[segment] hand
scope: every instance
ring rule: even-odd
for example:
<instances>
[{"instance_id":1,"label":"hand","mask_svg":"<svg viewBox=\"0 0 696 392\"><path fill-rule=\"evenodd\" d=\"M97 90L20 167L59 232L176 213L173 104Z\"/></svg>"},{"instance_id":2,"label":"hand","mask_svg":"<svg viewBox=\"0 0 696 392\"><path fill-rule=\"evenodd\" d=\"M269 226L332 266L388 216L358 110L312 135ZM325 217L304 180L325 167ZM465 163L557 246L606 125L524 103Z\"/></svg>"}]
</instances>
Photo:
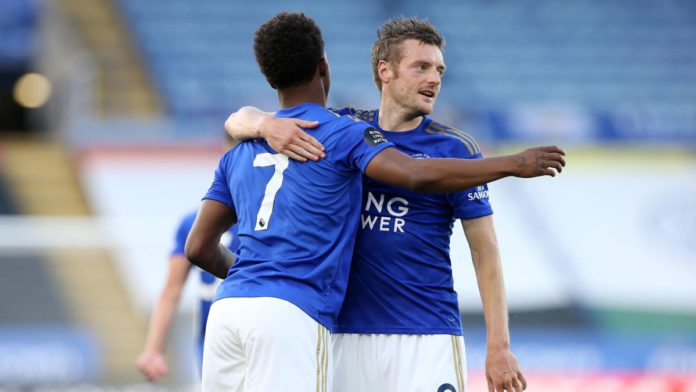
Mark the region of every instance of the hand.
<instances>
[{"instance_id":1,"label":"hand","mask_svg":"<svg viewBox=\"0 0 696 392\"><path fill-rule=\"evenodd\" d=\"M168 373L168 367L165 359L163 355L159 353L144 352L137 358L137 366L140 372L150 381L156 381L158 380Z\"/></svg>"},{"instance_id":2,"label":"hand","mask_svg":"<svg viewBox=\"0 0 696 392\"><path fill-rule=\"evenodd\" d=\"M280 153L284 154L293 159L301 162L305 162L309 159L315 161L325 157L324 146L306 132L301 128L314 128L320 124L316 121L307 121L291 118L277 118L272 116L268 116L259 124L259 128L271 148Z\"/></svg>"},{"instance_id":3,"label":"hand","mask_svg":"<svg viewBox=\"0 0 696 392\"><path fill-rule=\"evenodd\" d=\"M529 178L546 175L554 177L557 173L561 173L565 164L565 151L555 146L540 147L531 148L515 155L517 162L515 173L514 175L518 177Z\"/></svg>"},{"instance_id":4,"label":"hand","mask_svg":"<svg viewBox=\"0 0 696 392\"><path fill-rule=\"evenodd\" d=\"M521 371L520 367L516 358L509 349L500 349L492 350L488 349L486 360L486 375L489 392L521 392L525 390L527 386L527 382Z\"/></svg>"}]
</instances>

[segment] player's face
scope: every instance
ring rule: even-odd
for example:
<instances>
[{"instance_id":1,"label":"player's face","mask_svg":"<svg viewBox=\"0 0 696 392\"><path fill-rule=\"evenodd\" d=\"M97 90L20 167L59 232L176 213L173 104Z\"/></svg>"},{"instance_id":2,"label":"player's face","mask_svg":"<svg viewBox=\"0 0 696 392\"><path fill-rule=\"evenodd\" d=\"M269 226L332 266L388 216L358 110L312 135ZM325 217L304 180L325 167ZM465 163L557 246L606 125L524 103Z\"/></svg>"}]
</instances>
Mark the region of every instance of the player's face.
<instances>
[{"instance_id":1,"label":"player's face","mask_svg":"<svg viewBox=\"0 0 696 392\"><path fill-rule=\"evenodd\" d=\"M395 102L415 116L419 116L429 114L433 111L435 102L441 86L441 78L445 71L445 67L442 52L437 46L422 43L414 39L410 39L402 42L401 59L394 73L394 78L382 92L390 95Z\"/></svg>"}]
</instances>

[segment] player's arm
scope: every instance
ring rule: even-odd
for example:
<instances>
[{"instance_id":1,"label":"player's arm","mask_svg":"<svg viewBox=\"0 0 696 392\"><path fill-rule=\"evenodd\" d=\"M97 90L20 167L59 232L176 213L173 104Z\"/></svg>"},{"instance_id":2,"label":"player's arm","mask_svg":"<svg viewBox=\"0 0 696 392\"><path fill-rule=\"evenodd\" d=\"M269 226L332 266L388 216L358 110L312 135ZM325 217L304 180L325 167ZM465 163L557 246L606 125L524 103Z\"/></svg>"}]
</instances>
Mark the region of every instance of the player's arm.
<instances>
[{"instance_id":1,"label":"player's arm","mask_svg":"<svg viewBox=\"0 0 696 392\"><path fill-rule=\"evenodd\" d=\"M472 260L476 275L485 318L487 338L487 353L485 366L489 392L504 391L521 391L526 389L527 383L516 358L510 349L510 342L508 322L508 314L503 275L498 245L492 217L491 215L472 219L465 219L461 221L470 248Z\"/></svg>"},{"instance_id":2,"label":"player's arm","mask_svg":"<svg viewBox=\"0 0 696 392\"><path fill-rule=\"evenodd\" d=\"M168 366L164 355L167 339L181 294L182 290L191 267L191 263L181 254L176 254L171 257L165 286L160 294L149 322L147 337L144 349L137 359L137 368L151 381L156 381L168 373Z\"/></svg>"},{"instance_id":3,"label":"player's arm","mask_svg":"<svg viewBox=\"0 0 696 392\"><path fill-rule=\"evenodd\" d=\"M531 148L516 154L497 157L471 160L467 159L415 159L393 148L386 148L372 158L365 169L365 174L369 177L385 183L402 187L418 192L433 193L442 193L462 191L469 188L491 182L509 176L528 178L546 175L553 176L561 172L565 165L564 150L554 146Z\"/></svg>"},{"instance_id":4,"label":"player's arm","mask_svg":"<svg viewBox=\"0 0 696 392\"><path fill-rule=\"evenodd\" d=\"M185 250L186 256L192 263L201 268L222 279L226 277L229 269L235 261L235 255L220 243L221 236L237 221L236 213L228 206L218 201L206 199L202 203L186 242Z\"/></svg>"},{"instance_id":5,"label":"player's arm","mask_svg":"<svg viewBox=\"0 0 696 392\"><path fill-rule=\"evenodd\" d=\"M304 162L308 159L315 161L325 157L323 145L301 128L314 128L320 124L316 121L308 121L292 118L277 118L270 113L266 113L254 107L246 106L229 116L225 123L225 129L230 136L239 141L258 138L266 139L270 147L280 153L284 154L293 159Z\"/></svg>"}]
</instances>

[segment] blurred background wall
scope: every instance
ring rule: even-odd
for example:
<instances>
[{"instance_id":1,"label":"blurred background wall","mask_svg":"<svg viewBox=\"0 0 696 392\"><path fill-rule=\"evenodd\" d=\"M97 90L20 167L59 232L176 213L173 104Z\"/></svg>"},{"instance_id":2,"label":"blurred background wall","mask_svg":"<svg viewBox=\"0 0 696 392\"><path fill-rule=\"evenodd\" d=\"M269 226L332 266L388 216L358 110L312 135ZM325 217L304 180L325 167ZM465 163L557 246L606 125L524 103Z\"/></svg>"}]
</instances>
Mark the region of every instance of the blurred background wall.
<instances>
[{"instance_id":1,"label":"blurred background wall","mask_svg":"<svg viewBox=\"0 0 696 392\"><path fill-rule=\"evenodd\" d=\"M400 15L426 17L445 34L447 73L433 118L474 135L489 156L537 144L558 144L568 150L568 167L560 177L529 180L507 179L490 185L507 284L513 349L529 376L531 391L696 391L696 56L696 3L689 0L480 0L311 2L303 1L4 0L0 4L0 390L37 389L50 385L73 388L161 388L144 384L133 363L143 345L147 319L164 280L177 220L196 207L210 182L222 148L223 122L229 113L245 104L276 110L276 97L257 69L250 44L256 27L280 10L301 11L316 19L323 31L333 79L330 105L376 109L380 98L371 76L370 47L383 20ZM479 299L466 242L456 223L452 243L452 255L466 338L471 392L484 390L485 339ZM195 384L193 357L193 283L189 285L169 344L173 370L160 387L176 389Z\"/></svg>"}]
</instances>

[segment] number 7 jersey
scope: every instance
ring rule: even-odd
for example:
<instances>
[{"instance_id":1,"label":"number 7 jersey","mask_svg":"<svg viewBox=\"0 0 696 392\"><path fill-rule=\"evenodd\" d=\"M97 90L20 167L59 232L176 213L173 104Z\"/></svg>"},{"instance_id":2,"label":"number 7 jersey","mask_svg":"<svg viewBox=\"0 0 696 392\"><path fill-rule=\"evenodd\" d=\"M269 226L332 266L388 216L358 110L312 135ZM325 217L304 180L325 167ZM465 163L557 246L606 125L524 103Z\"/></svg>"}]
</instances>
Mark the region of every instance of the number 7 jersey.
<instances>
[{"instance_id":1,"label":"number 7 jersey","mask_svg":"<svg viewBox=\"0 0 696 392\"><path fill-rule=\"evenodd\" d=\"M223 156L211 187L205 198L226 204L237 213L240 245L237 252L237 260L218 290L216 299L231 297L275 297L291 302L328 329L332 328L345 294L359 218L362 188L362 173L371 159L379 152L392 145L373 127L350 116L339 116L317 104L309 103L278 111L275 116L319 121L320 125L309 132L326 147L326 158L316 162L296 162L272 150L264 140L244 141Z\"/></svg>"}]
</instances>

